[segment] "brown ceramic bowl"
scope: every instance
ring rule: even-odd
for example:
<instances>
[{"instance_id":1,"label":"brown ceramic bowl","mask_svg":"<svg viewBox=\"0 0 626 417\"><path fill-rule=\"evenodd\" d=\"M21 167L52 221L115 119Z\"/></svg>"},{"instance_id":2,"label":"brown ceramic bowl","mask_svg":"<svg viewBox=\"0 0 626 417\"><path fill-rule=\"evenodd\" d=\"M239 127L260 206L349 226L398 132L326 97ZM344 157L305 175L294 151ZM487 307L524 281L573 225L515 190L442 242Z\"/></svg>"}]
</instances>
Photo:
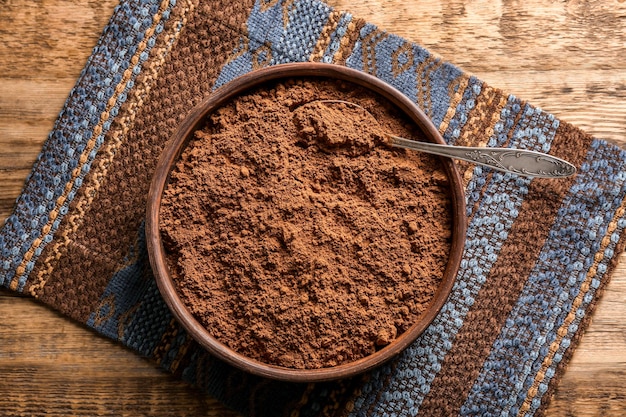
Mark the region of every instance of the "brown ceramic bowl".
<instances>
[{"instance_id":1,"label":"brown ceramic bowl","mask_svg":"<svg viewBox=\"0 0 626 417\"><path fill-rule=\"evenodd\" d=\"M449 257L440 286L427 309L413 325L388 345L374 353L358 360L332 367L317 369L295 369L266 364L242 355L220 342L194 318L179 297L168 268L159 228L159 211L163 192L169 180L169 173L194 132L202 127L207 116L230 99L268 81L304 77L319 77L348 81L366 88L386 98L412 119L430 141L444 144L443 140L437 129L422 111L409 99L390 85L370 75L341 66L315 63L297 63L269 67L251 72L223 86L190 112L179 127L161 156L156 169L148 196L146 227L147 243L151 265L161 293L173 314L195 340L215 356L240 369L264 377L295 382L309 382L331 380L352 376L378 366L398 354L417 338L431 322L444 304L452 288L460 262L465 238L466 222L464 193L460 176L452 160L443 158L442 162L451 186L452 218L452 239Z\"/></svg>"}]
</instances>

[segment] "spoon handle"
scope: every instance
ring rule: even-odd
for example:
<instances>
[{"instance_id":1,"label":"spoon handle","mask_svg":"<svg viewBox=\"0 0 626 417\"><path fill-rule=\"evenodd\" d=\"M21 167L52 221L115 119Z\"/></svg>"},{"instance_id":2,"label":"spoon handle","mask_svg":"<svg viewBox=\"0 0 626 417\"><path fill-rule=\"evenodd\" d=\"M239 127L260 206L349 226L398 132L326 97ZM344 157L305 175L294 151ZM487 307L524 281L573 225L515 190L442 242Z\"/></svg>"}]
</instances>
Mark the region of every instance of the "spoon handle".
<instances>
[{"instance_id":1,"label":"spoon handle","mask_svg":"<svg viewBox=\"0 0 626 417\"><path fill-rule=\"evenodd\" d=\"M525 176L547 178L561 178L571 176L576 172L576 168L568 162L544 153L534 151L506 148L473 147L453 146L415 141L390 135L392 146L415 150L466 161L498 170Z\"/></svg>"}]
</instances>

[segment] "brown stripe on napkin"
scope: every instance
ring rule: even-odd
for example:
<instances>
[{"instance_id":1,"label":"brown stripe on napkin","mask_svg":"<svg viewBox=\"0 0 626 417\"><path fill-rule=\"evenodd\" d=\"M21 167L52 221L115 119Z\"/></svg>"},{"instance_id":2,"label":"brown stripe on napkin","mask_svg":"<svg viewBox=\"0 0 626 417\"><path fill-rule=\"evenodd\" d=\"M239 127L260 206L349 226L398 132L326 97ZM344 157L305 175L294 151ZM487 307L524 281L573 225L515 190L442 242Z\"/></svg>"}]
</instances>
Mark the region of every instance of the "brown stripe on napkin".
<instances>
[{"instance_id":1,"label":"brown stripe on napkin","mask_svg":"<svg viewBox=\"0 0 626 417\"><path fill-rule=\"evenodd\" d=\"M441 366L441 371L434 380L431 387L420 408L422 415L438 415L445 416L456 415L464 402L508 315L517 301L526 279L534 266L563 199L575 180L575 176L567 179L552 180L546 179L535 179L530 183L528 194L523 203L518 216L510 231L506 244L502 247L497 260L466 317L463 324ZM565 158L578 167L582 164L591 143L591 138L567 123L561 123L552 144L550 153Z\"/></svg>"},{"instance_id":2,"label":"brown stripe on napkin","mask_svg":"<svg viewBox=\"0 0 626 417\"><path fill-rule=\"evenodd\" d=\"M72 203L70 212L77 215L65 217L59 229L55 243L46 247L40 258L46 260L37 264L32 276L39 278L33 281L28 291L80 321L86 321L90 313L95 310L111 276L127 264L118 262L125 259L131 251L140 225L144 218L145 202L152 173L163 147L182 118L210 92L221 67L239 43L241 31L226 25L222 21L246 22L252 1L238 2L223 1L197 5L192 2L179 2L165 29L166 34L153 49L151 57L142 71L142 76L136 82L106 138L104 146L113 146L110 150L98 154L85 181L93 186L83 187ZM172 47L172 41L176 46L163 58L158 56L160 48ZM176 33L176 27L182 20L186 21L182 32ZM81 288L76 288L75 278L81 276Z\"/></svg>"},{"instance_id":3,"label":"brown stripe on napkin","mask_svg":"<svg viewBox=\"0 0 626 417\"><path fill-rule=\"evenodd\" d=\"M119 83L111 86L116 90L114 96L110 99L106 111L99 116L101 125L111 117L111 110L122 94L126 94L128 98L121 107L91 167L75 197L55 236L55 241L44 249L32 273L27 291L78 320L85 321L94 304L98 303L101 290L107 283L113 271L122 266L119 262L137 238L137 232L127 233L128 225L123 224L129 217L116 215L119 208L126 210L126 198L135 192L139 180L137 167L130 163L124 146L136 115L136 108L141 106L141 101L148 93L163 62L161 55L172 39L168 36L160 36L150 52L151 56L144 64L144 69L135 80L133 89L127 91L127 83L132 77L132 66L127 69ZM178 23L184 18L185 8L181 6L172 10L172 18L166 22L163 33L174 34ZM137 65L141 54L147 52L148 38L146 35L131 59L132 64ZM115 190L112 196L106 191L106 184L112 184L107 176L109 172L122 174L123 178L116 178L113 182ZM154 34L161 15L157 15L149 32ZM77 276L81 276L80 285L73 283ZM114 233L116 238L106 241L110 233ZM119 170L120 163L130 170ZM95 129L94 136L99 132Z\"/></svg>"}]
</instances>

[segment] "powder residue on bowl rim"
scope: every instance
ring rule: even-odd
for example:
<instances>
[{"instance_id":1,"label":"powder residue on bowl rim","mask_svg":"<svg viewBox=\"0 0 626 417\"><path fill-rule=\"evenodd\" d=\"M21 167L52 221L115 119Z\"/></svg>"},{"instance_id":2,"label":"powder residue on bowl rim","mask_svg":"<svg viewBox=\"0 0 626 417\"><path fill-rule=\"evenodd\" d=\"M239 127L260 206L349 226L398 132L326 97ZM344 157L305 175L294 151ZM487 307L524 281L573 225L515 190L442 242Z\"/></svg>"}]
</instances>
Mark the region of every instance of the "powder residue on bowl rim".
<instances>
[{"instance_id":1,"label":"powder residue on bowl rim","mask_svg":"<svg viewBox=\"0 0 626 417\"><path fill-rule=\"evenodd\" d=\"M237 97L213 113L180 156L164 193L160 213L162 235L169 266L180 298L200 323L218 340L241 354L266 363L292 368L311 369L330 367L362 358L391 343L417 321L429 305L440 284L450 251L452 216L448 180L437 157L388 147L385 132L420 140L419 131L382 98L350 83L320 79L298 79L280 82ZM317 100L345 100L358 105Z\"/></svg>"}]
</instances>

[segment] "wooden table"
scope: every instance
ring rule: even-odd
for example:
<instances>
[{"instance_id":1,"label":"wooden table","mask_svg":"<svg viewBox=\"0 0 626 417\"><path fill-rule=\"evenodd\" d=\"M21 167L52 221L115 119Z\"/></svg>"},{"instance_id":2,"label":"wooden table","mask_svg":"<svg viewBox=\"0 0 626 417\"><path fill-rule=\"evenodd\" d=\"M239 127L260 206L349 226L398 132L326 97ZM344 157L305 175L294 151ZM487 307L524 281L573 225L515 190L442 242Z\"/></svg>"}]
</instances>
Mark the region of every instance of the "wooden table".
<instances>
[{"instance_id":1,"label":"wooden table","mask_svg":"<svg viewBox=\"0 0 626 417\"><path fill-rule=\"evenodd\" d=\"M625 0L572 1L534 0L516 1L494 0L329 0L331 4L421 44L496 87L500 87L539 106L601 138L626 145L626 6ZM211 399L207 399L129 351L60 316L32 300L0 290L0 415L191 415L232 415ZM11 1L1 2L0 15L0 219L8 216L25 179L61 107L116 4L117 0ZM626 264L623 256L548 411L548 416L626 415Z\"/></svg>"}]
</instances>

